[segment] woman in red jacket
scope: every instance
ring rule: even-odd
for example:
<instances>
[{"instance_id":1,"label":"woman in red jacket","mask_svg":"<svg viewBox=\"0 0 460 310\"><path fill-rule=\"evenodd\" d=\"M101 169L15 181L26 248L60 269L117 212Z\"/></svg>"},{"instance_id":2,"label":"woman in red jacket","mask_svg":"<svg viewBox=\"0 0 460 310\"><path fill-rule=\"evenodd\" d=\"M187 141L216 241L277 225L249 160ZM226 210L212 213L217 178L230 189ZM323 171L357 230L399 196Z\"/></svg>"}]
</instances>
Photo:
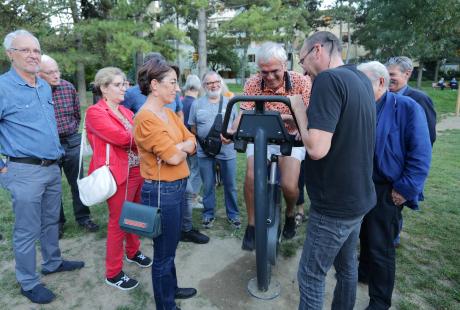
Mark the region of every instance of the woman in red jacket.
<instances>
[{"instance_id":1,"label":"woman in red jacket","mask_svg":"<svg viewBox=\"0 0 460 310\"><path fill-rule=\"evenodd\" d=\"M132 133L133 113L121 105L128 83L124 74L119 68L107 67L98 71L95 77L94 88L102 98L94 105L88 108L86 115L86 126L88 138L94 152L90 164L88 174L105 164L106 158L106 143L110 148L109 163L109 168L117 184L117 192L107 200L109 212L109 220L107 228L106 275L106 283L122 290L129 290L134 288L138 285L138 281L128 277L122 270L123 262L123 244L125 240L126 261L136 263L141 267L150 267L153 261L141 253L139 249L140 245L139 237L121 230L119 226L119 220L124 200L139 202L143 180L140 175L139 158L136 146L134 142ZM128 188L126 197L126 187L128 183Z\"/></svg>"}]
</instances>

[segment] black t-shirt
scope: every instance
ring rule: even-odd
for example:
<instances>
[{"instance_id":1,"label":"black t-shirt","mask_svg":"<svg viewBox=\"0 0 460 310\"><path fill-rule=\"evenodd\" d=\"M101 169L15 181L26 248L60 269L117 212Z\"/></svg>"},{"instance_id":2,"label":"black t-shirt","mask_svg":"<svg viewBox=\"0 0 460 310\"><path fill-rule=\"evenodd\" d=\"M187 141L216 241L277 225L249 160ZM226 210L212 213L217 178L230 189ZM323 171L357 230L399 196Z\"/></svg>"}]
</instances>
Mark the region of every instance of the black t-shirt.
<instances>
[{"instance_id":1,"label":"black t-shirt","mask_svg":"<svg viewBox=\"0 0 460 310\"><path fill-rule=\"evenodd\" d=\"M317 129L333 133L330 150L326 156L319 160L311 160L307 154L305 161L305 180L312 207L318 212L325 215L344 218L360 216L366 213L375 206L376 200L374 185L372 179L376 124L376 110L373 90L369 79L353 65L345 65L337 68L327 70L320 73L313 82L309 108L307 112L309 129Z\"/></svg>"}]
</instances>

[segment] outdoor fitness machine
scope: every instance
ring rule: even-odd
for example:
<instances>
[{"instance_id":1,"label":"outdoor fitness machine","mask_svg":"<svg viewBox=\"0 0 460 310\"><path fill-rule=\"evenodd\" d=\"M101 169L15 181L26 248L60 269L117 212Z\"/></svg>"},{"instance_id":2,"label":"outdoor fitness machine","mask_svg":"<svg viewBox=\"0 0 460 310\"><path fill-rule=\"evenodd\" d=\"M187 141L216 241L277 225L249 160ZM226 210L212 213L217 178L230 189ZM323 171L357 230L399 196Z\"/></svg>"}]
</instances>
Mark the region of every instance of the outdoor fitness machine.
<instances>
[{"instance_id":1,"label":"outdoor fitness machine","mask_svg":"<svg viewBox=\"0 0 460 310\"><path fill-rule=\"evenodd\" d=\"M281 230L281 192L277 176L278 157L274 154L270 161L270 174L268 179L267 164L267 144L273 144L280 145L280 151L282 155L290 155L293 146L303 146L302 141L296 141L293 136L288 133L279 112L265 110L265 103L276 102L282 103L289 107L294 118L294 123L298 126L288 98L281 96L234 96L228 103L223 123L223 136L234 140L234 148L239 152L245 152L248 143L254 143L254 181L255 233L256 267L257 277L250 280L248 284L248 292L255 297L262 299L274 299L280 294L281 288L278 281L271 281L271 266L276 264L276 260L279 249ZM232 135L227 132L228 125L233 105L239 102L255 102L255 109L243 112L237 131Z\"/></svg>"}]
</instances>

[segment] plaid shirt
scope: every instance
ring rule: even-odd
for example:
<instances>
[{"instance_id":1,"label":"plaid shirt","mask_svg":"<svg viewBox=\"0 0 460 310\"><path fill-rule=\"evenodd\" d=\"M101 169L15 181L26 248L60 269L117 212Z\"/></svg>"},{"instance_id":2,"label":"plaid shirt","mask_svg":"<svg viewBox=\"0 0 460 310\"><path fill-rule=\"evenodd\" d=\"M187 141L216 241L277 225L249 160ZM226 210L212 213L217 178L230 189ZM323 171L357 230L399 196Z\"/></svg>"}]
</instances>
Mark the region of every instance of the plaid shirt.
<instances>
[{"instance_id":1,"label":"plaid shirt","mask_svg":"<svg viewBox=\"0 0 460 310\"><path fill-rule=\"evenodd\" d=\"M54 105L55 115L57 123L58 131L59 135L61 138L77 132L78 131L81 119L79 98L75 88L70 82L61 79L60 85L52 88L52 94Z\"/></svg>"}]
</instances>

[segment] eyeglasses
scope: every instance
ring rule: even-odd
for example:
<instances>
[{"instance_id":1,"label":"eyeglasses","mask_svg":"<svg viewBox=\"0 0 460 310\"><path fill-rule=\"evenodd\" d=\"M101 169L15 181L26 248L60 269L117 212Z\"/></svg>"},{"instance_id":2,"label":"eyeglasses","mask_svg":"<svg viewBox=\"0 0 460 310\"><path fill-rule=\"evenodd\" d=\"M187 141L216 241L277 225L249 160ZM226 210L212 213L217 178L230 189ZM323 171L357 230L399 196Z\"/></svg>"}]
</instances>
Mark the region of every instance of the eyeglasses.
<instances>
[{"instance_id":1,"label":"eyeglasses","mask_svg":"<svg viewBox=\"0 0 460 310\"><path fill-rule=\"evenodd\" d=\"M260 74L264 77L266 77L270 75L271 73L271 75L276 76L283 70L281 69L275 69L277 70L269 71L260 71Z\"/></svg>"},{"instance_id":2,"label":"eyeglasses","mask_svg":"<svg viewBox=\"0 0 460 310\"><path fill-rule=\"evenodd\" d=\"M25 55L30 55L28 54L37 55L42 55L42 51L38 49L32 49L24 48L20 49L11 47L10 50L13 50Z\"/></svg>"},{"instance_id":3,"label":"eyeglasses","mask_svg":"<svg viewBox=\"0 0 460 310\"><path fill-rule=\"evenodd\" d=\"M60 74L61 72L58 70L52 70L50 71L41 71L43 74L48 75Z\"/></svg>"},{"instance_id":4,"label":"eyeglasses","mask_svg":"<svg viewBox=\"0 0 460 310\"><path fill-rule=\"evenodd\" d=\"M299 64L302 65L303 65L304 61L309 54L314 50L315 46L313 46L304 57L299 60ZM320 45L323 46L323 44Z\"/></svg>"},{"instance_id":5,"label":"eyeglasses","mask_svg":"<svg viewBox=\"0 0 460 310\"><path fill-rule=\"evenodd\" d=\"M178 83L176 79L171 79L173 80L161 80L160 83L165 83L170 84L170 85L175 87L175 85L176 87Z\"/></svg>"},{"instance_id":6,"label":"eyeglasses","mask_svg":"<svg viewBox=\"0 0 460 310\"><path fill-rule=\"evenodd\" d=\"M109 83L115 87L120 89L127 88L129 87L129 83L128 81L124 81L124 82L113 83Z\"/></svg>"},{"instance_id":7,"label":"eyeglasses","mask_svg":"<svg viewBox=\"0 0 460 310\"><path fill-rule=\"evenodd\" d=\"M220 85L221 83L221 81L219 80L215 81L211 81L207 82L206 83L207 86Z\"/></svg>"}]
</instances>

